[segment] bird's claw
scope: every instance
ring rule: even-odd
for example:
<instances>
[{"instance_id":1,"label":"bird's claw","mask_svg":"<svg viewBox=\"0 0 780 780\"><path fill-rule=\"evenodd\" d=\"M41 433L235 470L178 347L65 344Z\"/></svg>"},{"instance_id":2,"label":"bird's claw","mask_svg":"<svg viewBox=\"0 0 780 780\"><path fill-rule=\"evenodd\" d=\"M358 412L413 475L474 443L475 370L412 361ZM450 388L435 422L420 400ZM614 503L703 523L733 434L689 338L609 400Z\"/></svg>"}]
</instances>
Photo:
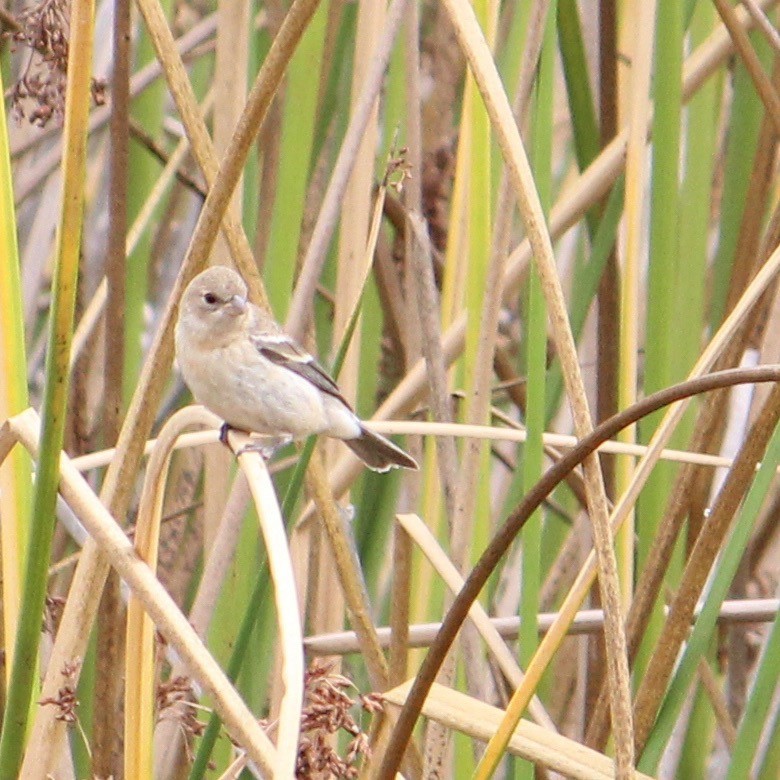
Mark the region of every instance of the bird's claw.
<instances>
[{"instance_id":1,"label":"bird's claw","mask_svg":"<svg viewBox=\"0 0 780 780\"><path fill-rule=\"evenodd\" d=\"M252 440L246 444L237 452L237 457L247 452L254 452L259 453L264 460L269 461L279 449L285 446L292 441L292 436L288 435L283 435L279 436L267 436Z\"/></svg>"}]
</instances>

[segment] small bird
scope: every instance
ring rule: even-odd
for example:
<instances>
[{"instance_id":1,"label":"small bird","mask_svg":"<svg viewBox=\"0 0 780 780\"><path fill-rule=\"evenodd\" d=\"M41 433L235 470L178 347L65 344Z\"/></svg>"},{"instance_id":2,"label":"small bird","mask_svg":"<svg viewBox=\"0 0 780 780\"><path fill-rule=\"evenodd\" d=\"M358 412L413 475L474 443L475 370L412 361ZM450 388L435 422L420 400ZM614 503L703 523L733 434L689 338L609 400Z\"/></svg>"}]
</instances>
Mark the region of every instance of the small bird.
<instances>
[{"instance_id":1,"label":"small bird","mask_svg":"<svg viewBox=\"0 0 780 780\"><path fill-rule=\"evenodd\" d=\"M225 266L214 266L194 277L182 296L175 334L176 357L184 379L197 401L225 420L227 426L254 433L298 439L314 434L322 434L343 440L369 468L382 472L394 467L417 469L418 465L411 456L387 439L367 429L357 417L333 380L310 355L285 334L270 315L248 301L246 284L236 272Z\"/></svg>"}]
</instances>

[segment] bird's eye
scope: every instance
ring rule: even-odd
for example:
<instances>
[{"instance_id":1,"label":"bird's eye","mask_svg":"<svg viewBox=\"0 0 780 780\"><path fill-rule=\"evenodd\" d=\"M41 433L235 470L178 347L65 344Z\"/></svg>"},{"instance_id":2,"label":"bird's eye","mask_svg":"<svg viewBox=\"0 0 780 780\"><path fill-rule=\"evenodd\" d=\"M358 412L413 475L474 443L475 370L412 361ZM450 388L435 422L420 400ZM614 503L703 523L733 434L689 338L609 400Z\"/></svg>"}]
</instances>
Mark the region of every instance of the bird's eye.
<instances>
[{"instance_id":1,"label":"bird's eye","mask_svg":"<svg viewBox=\"0 0 780 780\"><path fill-rule=\"evenodd\" d=\"M205 302L210 305L216 304L218 300L216 295L212 293L208 292L209 293L205 293L203 297Z\"/></svg>"}]
</instances>

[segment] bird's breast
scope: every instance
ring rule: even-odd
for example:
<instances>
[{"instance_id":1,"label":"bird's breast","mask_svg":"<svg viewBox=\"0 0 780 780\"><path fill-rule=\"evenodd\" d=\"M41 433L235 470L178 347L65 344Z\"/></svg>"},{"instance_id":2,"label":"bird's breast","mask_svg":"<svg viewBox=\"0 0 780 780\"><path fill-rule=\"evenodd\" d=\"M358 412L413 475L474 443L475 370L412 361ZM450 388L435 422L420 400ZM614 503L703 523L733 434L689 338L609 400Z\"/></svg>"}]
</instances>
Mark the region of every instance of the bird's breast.
<instances>
[{"instance_id":1,"label":"bird's breast","mask_svg":"<svg viewBox=\"0 0 780 780\"><path fill-rule=\"evenodd\" d=\"M248 349L243 344L231 345L214 350L199 359L192 357L180 361L184 377L197 400L231 425L245 430L276 435L284 434L299 438L325 431L329 425L321 393L305 379L294 373L265 359L247 342Z\"/></svg>"}]
</instances>

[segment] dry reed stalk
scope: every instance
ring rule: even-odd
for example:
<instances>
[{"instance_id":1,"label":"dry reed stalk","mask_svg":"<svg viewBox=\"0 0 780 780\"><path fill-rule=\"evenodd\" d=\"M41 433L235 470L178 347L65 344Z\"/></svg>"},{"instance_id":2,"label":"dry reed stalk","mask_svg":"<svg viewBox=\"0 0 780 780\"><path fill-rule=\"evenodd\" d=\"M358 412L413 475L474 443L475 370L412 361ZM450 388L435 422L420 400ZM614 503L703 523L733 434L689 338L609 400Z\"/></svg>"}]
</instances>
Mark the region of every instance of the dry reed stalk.
<instances>
[{"instance_id":1,"label":"dry reed stalk","mask_svg":"<svg viewBox=\"0 0 780 780\"><path fill-rule=\"evenodd\" d=\"M186 286L205 263L236 181L240 174L252 141L298 42L319 0L294 0L281 28L256 79L235 134L201 212L189 247L144 365L119 438L116 457L109 468L101 493L106 506L120 518L126 514L137 467L173 358L173 325L177 316L178 302ZM62 639L55 643L50 667L43 688L44 698L53 697L64 683L62 671L71 658L83 656L87 637L94 618L98 598L108 572L108 564L95 544L90 540L81 556L63 618L67 631L59 631ZM37 746L43 746L51 741L55 732L63 734L50 711L44 711L37 717L33 733ZM170 32L165 24L157 27L161 37Z\"/></svg>"},{"instance_id":2,"label":"dry reed stalk","mask_svg":"<svg viewBox=\"0 0 780 780\"><path fill-rule=\"evenodd\" d=\"M258 765L270 773L275 762L274 749L267 737L181 612L144 562L139 559L132 545L105 507L63 453L60 465L60 493L87 529L94 544L112 564L142 602L159 629L188 665L193 675L215 700L215 707L228 727ZM17 441L32 453L38 452L39 422L36 413L29 409L6 423L0 435L0 457L9 449L8 438ZM36 744L31 739L26 756L30 757L23 767L21 777L39 777L42 770L47 771L48 761L60 742L51 735L47 744ZM57 708L49 707L42 710L58 714ZM59 634L70 629L63 622ZM58 694L56 690L53 696L42 696L57 701ZM80 634L85 633L82 625L74 628ZM72 644L73 638L69 637L66 644ZM31 748L36 748L31 758Z\"/></svg>"}]
</instances>

